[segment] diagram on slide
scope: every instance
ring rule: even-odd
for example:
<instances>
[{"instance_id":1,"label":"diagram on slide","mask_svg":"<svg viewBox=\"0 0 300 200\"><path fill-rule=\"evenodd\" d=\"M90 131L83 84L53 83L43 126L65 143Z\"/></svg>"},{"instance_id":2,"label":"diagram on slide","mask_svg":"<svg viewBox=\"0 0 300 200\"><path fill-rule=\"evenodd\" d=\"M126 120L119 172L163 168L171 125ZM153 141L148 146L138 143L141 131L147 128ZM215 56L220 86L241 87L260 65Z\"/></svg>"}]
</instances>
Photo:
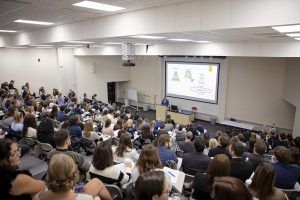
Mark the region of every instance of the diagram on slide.
<instances>
[{"instance_id":1,"label":"diagram on slide","mask_svg":"<svg viewBox=\"0 0 300 200\"><path fill-rule=\"evenodd\" d=\"M186 70L185 73L184 77L187 79L189 79L192 83L194 80L192 77L192 72L190 70Z\"/></svg>"},{"instance_id":2,"label":"diagram on slide","mask_svg":"<svg viewBox=\"0 0 300 200\"><path fill-rule=\"evenodd\" d=\"M179 75L178 75L177 71L175 71L172 79L174 81L180 81Z\"/></svg>"}]
</instances>

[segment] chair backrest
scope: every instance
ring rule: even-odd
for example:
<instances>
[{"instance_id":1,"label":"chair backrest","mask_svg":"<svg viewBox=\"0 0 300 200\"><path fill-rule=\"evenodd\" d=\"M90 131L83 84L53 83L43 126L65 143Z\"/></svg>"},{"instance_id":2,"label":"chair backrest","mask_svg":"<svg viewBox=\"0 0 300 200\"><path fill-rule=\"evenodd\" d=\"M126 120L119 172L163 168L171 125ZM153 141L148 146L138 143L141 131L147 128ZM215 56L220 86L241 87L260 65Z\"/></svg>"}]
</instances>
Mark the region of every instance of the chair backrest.
<instances>
[{"instance_id":1,"label":"chair backrest","mask_svg":"<svg viewBox=\"0 0 300 200\"><path fill-rule=\"evenodd\" d=\"M297 199L295 200L299 199L297 198L300 197L300 188L288 189L280 188L276 188L282 191L286 194L286 199L288 200L288 199L292 200Z\"/></svg>"},{"instance_id":2,"label":"chair backrest","mask_svg":"<svg viewBox=\"0 0 300 200\"><path fill-rule=\"evenodd\" d=\"M33 148L37 143L35 142L38 141L34 138L27 137L23 138L19 141L21 144L26 144Z\"/></svg>"},{"instance_id":3,"label":"chair backrest","mask_svg":"<svg viewBox=\"0 0 300 200\"><path fill-rule=\"evenodd\" d=\"M117 186L113 184L105 184L105 185L111 196L113 200L123 200L123 194L120 188Z\"/></svg>"}]
</instances>

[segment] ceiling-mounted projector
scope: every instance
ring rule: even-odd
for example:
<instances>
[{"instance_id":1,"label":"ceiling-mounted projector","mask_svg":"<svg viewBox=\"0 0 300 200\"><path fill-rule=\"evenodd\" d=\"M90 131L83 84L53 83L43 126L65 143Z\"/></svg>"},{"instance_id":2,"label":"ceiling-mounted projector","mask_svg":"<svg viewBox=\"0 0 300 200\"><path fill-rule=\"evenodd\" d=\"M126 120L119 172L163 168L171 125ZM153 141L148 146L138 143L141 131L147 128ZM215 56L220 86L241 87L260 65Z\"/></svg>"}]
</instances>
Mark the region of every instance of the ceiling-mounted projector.
<instances>
[{"instance_id":1,"label":"ceiling-mounted projector","mask_svg":"<svg viewBox=\"0 0 300 200\"><path fill-rule=\"evenodd\" d=\"M135 63L134 63L129 60L128 60L122 64L124 65L122 66L129 67L135 67Z\"/></svg>"}]
</instances>

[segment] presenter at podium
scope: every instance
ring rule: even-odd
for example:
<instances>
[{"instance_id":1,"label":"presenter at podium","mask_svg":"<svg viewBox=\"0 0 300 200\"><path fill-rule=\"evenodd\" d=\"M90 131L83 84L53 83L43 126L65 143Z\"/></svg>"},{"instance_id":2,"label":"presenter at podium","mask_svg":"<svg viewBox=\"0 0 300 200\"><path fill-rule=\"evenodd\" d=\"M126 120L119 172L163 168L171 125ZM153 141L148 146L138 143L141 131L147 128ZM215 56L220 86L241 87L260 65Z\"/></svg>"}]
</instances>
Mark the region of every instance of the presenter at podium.
<instances>
[{"instance_id":1,"label":"presenter at podium","mask_svg":"<svg viewBox=\"0 0 300 200\"><path fill-rule=\"evenodd\" d=\"M167 107L169 107L169 101L165 96L163 100L162 99L161 105L163 105Z\"/></svg>"}]
</instances>

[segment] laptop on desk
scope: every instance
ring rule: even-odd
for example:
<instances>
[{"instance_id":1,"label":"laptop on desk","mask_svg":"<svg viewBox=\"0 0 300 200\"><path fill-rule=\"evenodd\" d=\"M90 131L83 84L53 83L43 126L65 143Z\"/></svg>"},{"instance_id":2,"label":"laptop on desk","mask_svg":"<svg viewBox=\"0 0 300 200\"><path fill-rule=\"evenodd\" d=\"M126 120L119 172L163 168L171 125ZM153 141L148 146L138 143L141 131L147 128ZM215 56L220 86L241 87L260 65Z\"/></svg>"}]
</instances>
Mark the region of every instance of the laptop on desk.
<instances>
[{"instance_id":1,"label":"laptop on desk","mask_svg":"<svg viewBox=\"0 0 300 200\"><path fill-rule=\"evenodd\" d=\"M171 105L171 111L174 112L178 112L178 106L174 105Z\"/></svg>"}]
</instances>

